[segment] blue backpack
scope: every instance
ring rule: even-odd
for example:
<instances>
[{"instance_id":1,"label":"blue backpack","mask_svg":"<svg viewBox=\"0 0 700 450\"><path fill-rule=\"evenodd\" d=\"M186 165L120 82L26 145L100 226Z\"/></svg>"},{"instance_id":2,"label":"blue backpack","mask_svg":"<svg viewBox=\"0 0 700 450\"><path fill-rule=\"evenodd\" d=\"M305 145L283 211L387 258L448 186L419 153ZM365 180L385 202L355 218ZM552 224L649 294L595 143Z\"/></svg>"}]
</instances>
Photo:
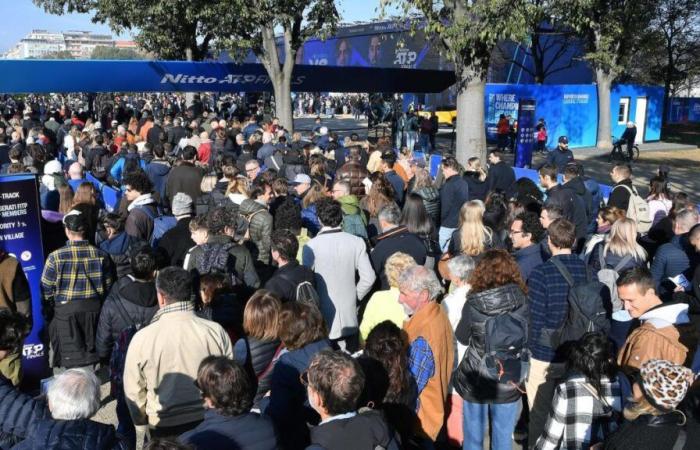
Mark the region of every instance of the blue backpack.
<instances>
[{"instance_id":1,"label":"blue backpack","mask_svg":"<svg viewBox=\"0 0 700 450\"><path fill-rule=\"evenodd\" d=\"M159 241L167 231L175 227L177 223L177 219L173 216L165 215L162 214L159 208L157 208L157 215L149 208L144 206L140 206L136 208L146 213L153 222L153 231L150 237L149 242L153 249L157 247Z\"/></svg>"}]
</instances>

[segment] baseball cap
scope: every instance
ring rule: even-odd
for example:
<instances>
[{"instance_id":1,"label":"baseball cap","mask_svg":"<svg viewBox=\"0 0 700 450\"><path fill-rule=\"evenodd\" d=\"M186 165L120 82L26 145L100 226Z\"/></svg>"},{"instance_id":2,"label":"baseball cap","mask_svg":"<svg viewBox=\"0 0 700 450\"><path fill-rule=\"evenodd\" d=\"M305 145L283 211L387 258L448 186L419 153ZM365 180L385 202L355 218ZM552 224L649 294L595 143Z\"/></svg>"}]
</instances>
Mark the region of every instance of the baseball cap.
<instances>
[{"instance_id":1,"label":"baseball cap","mask_svg":"<svg viewBox=\"0 0 700 450\"><path fill-rule=\"evenodd\" d=\"M294 179L294 180L289 183L289 184L293 185L304 184L311 184L312 180L311 179L308 175L304 174L297 174Z\"/></svg>"},{"instance_id":2,"label":"baseball cap","mask_svg":"<svg viewBox=\"0 0 700 450\"><path fill-rule=\"evenodd\" d=\"M569 142L568 137L566 136L561 136L558 138L558 142L564 144L568 144Z\"/></svg>"},{"instance_id":3,"label":"baseball cap","mask_svg":"<svg viewBox=\"0 0 700 450\"><path fill-rule=\"evenodd\" d=\"M88 226L86 218L80 211L76 210L71 210L63 217L62 221L66 229L75 232L83 232L87 230Z\"/></svg>"}]
</instances>

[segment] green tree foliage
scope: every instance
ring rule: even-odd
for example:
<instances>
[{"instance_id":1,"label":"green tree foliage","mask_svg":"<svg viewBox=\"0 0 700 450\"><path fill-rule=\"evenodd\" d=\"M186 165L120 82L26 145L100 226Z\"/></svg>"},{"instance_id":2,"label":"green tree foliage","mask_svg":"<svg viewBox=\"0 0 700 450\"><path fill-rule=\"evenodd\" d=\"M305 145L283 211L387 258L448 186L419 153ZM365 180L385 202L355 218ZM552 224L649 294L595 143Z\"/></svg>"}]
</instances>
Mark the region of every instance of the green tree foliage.
<instances>
[{"instance_id":1,"label":"green tree foliage","mask_svg":"<svg viewBox=\"0 0 700 450\"><path fill-rule=\"evenodd\" d=\"M338 20L338 14L333 0L261 0L254 2L247 0L32 0L50 13L59 14L75 12L92 14L95 22L108 23L115 32L131 30L136 32L135 39L139 46L163 59L173 59L204 60L212 50L229 50L235 56L240 57L251 49L266 68L274 89L278 116L285 127L292 130L291 89L291 79L296 53L305 40L312 36L321 36L334 31ZM282 54L291 58L280 58L275 33L278 29L282 31Z\"/></svg>"},{"instance_id":2,"label":"green tree foliage","mask_svg":"<svg viewBox=\"0 0 700 450\"><path fill-rule=\"evenodd\" d=\"M611 135L610 89L613 82L628 69L631 60L639 49L643 38L650 25L660 0L552 0L551 5L554 16L560 18L571 26L583 38L586 52L584 57L591 65L595 72L597 86L599 115L597 147L602 148L611 148Z\"/></svg>"},{"instance_id":3,"label":"green tree foliage","mask_svg":"<svg viewBox=\"0 0 700 450\"><path fill-rule=\"evenodd\" d=\"M431 0L384 0L383 7L400 4L406 17L417 11L423 16L414 25L424 27L425 32L441 45L443 54L454 63L458 85L457 108L457 159L464 164L471 156L485 157L486 144L483 102L486 76L494 49L500 41L507 39L517 42L524 40L528 31L527 27L531 4L520 0L445 0L438 2Z\"/></svg>"},{"instance_id":4,"label":"green tree foliage","mask_svg":"<svg viewBox=\"0 0 700 450\"><path fill-rule=\"evenodd\" d=\"M128 48L122 48L103 46L97 46L91 54L90 59L97 60L139 60L146 59L145 57L134 49Z\"/></svg>"},{"instance_id":5,"label":"green tree foliage","mask_svg":"<svg viewBox=\"0 0 700 450\"><path fill-rule=\"evenodd\" d=\"M70 51L65 50L63 51L59 51L51 52L39 57L31 57L27 59L55 59L59 60L70 59L75 59Z\"/></svg>"}]
</instances>

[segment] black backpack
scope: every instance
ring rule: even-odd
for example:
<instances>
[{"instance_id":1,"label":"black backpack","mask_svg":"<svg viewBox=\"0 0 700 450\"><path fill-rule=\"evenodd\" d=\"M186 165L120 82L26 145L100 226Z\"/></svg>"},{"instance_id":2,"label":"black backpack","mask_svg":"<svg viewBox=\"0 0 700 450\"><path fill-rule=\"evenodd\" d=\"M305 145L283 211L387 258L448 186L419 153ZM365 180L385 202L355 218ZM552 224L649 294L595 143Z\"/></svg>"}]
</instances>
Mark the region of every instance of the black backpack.
<instances>
[{"instance_id":1,"label":"black backpack","mask_svg":"<svg viewBox=\"0 0 700 450\"><path fill-rule=\"evenodd\" d=\"M528 321L527 306L523 304L514 310L490 317L484 322L483 339L484 343L483 354L479 352L475 346L470 344L468 352L476 352L474 360L479 360L478 372L480 378L504 384L518 385L524 382L528 376L530 355L528 349ZM463 361L466 365L471 358L465 357Z\"/></svg>"},{"instance_id":2,"label":"black backpack","mask_svg":"<svg viewBox=\"0 0 700 450\"><path fill-rule=\"evenodd\" d=\"M102 149L97 150L93 156L92 163L92 172L94 176L98 179L102 181L106 180L111 166L111 162L112 158L109 152L104 148L100 148Z\"/></svg>"},{"instance_id":3,"label":"black backpack","mask_svg":"<svg viewBox=\"0 0 700 450\"><path fill-rule=\"evenodd\" d=\"M239 286L241 282L236 273L235 264L235 258L229 251L237 244L230 242L223 244L213 244L207 243L202 245L202 252L197 255L195 259L195 268L200 275L215 273L219 273L226 274L230 281L232 286Z\"/></svg>"},{"instance_id":4,"label":"black backpack","mask_svg":"<svg viewBox=\"0 0 700 450\"><path fill-rule=\"evenodd\" d=\"M297 284L294 280L283 274L278 275L288 283L295 286L295 296L294 301L309 305L313 305L318 308L320 308L320 298L312 283L308 281L303 281Z\"/></svg>"},{"instance_id":5,"label":"black backpack","mask_svg":"<svg viewBox=\"0 0 700 450\"><path fill-rule=\"evenodd\" d=\"M555 329L543 329L538 343L556 350L561 349L565 350L567 346L578 340L587 332L602 332L607 335L610 329L611 323L612 308L609 289L605 284L595 280L591 280L589 275L584 283L575 283L571 274L558 258L549 258L565 279L570 288L567 299L568 309L567 315L559 328Z\"/></svg>"}]
</instances>

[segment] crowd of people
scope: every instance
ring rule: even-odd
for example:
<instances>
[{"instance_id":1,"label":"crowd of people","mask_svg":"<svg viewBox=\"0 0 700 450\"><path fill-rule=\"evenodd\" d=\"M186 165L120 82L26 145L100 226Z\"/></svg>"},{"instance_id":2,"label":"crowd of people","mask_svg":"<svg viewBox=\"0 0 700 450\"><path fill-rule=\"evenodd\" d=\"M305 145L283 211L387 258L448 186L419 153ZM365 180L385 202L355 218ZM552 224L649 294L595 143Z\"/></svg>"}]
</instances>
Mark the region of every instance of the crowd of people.
<instances>
[{"instance_id":1,"label":"crowd of people","mask_svg":"<svg viewBox=\"0 0 700 450\"><path fill-rule=\"evenodd\" d=\"M8 157L3 173L36 173L40 189L43 243L47 257L40 283L53 376L44 383L46 395L38 398L22 391L21 343L31 325L30 291L17 259L0 251L0 449L135 448L141 433L149 449L410 449L447 448L511 450L515 439L535 449L691 449L698 438L697 333L700 322L700 228L697 207L684 192L669 192L669 168L662 166L650 183L648 196L640 196L628 165L615 165L609 173L614 185L606 203L599 187L564 144L539 171L539 182L515 177L500 148L489 151L488 162L472 157L463 166L452 156L444 155L436 178L410 149L385 139L370 143L355 135L342 139L319 119L311 137L287 131L277 121L187 109L186 115L144 106L125 119L97 120L58 108L42 123L30 104L20 116L9 117L0 152ZM92 420L101 405L99 372L108 367L111 395L116 401L117 427ZM121 202L109 211L87 174L122 192Z\"/></svg>"}]
</instances>

